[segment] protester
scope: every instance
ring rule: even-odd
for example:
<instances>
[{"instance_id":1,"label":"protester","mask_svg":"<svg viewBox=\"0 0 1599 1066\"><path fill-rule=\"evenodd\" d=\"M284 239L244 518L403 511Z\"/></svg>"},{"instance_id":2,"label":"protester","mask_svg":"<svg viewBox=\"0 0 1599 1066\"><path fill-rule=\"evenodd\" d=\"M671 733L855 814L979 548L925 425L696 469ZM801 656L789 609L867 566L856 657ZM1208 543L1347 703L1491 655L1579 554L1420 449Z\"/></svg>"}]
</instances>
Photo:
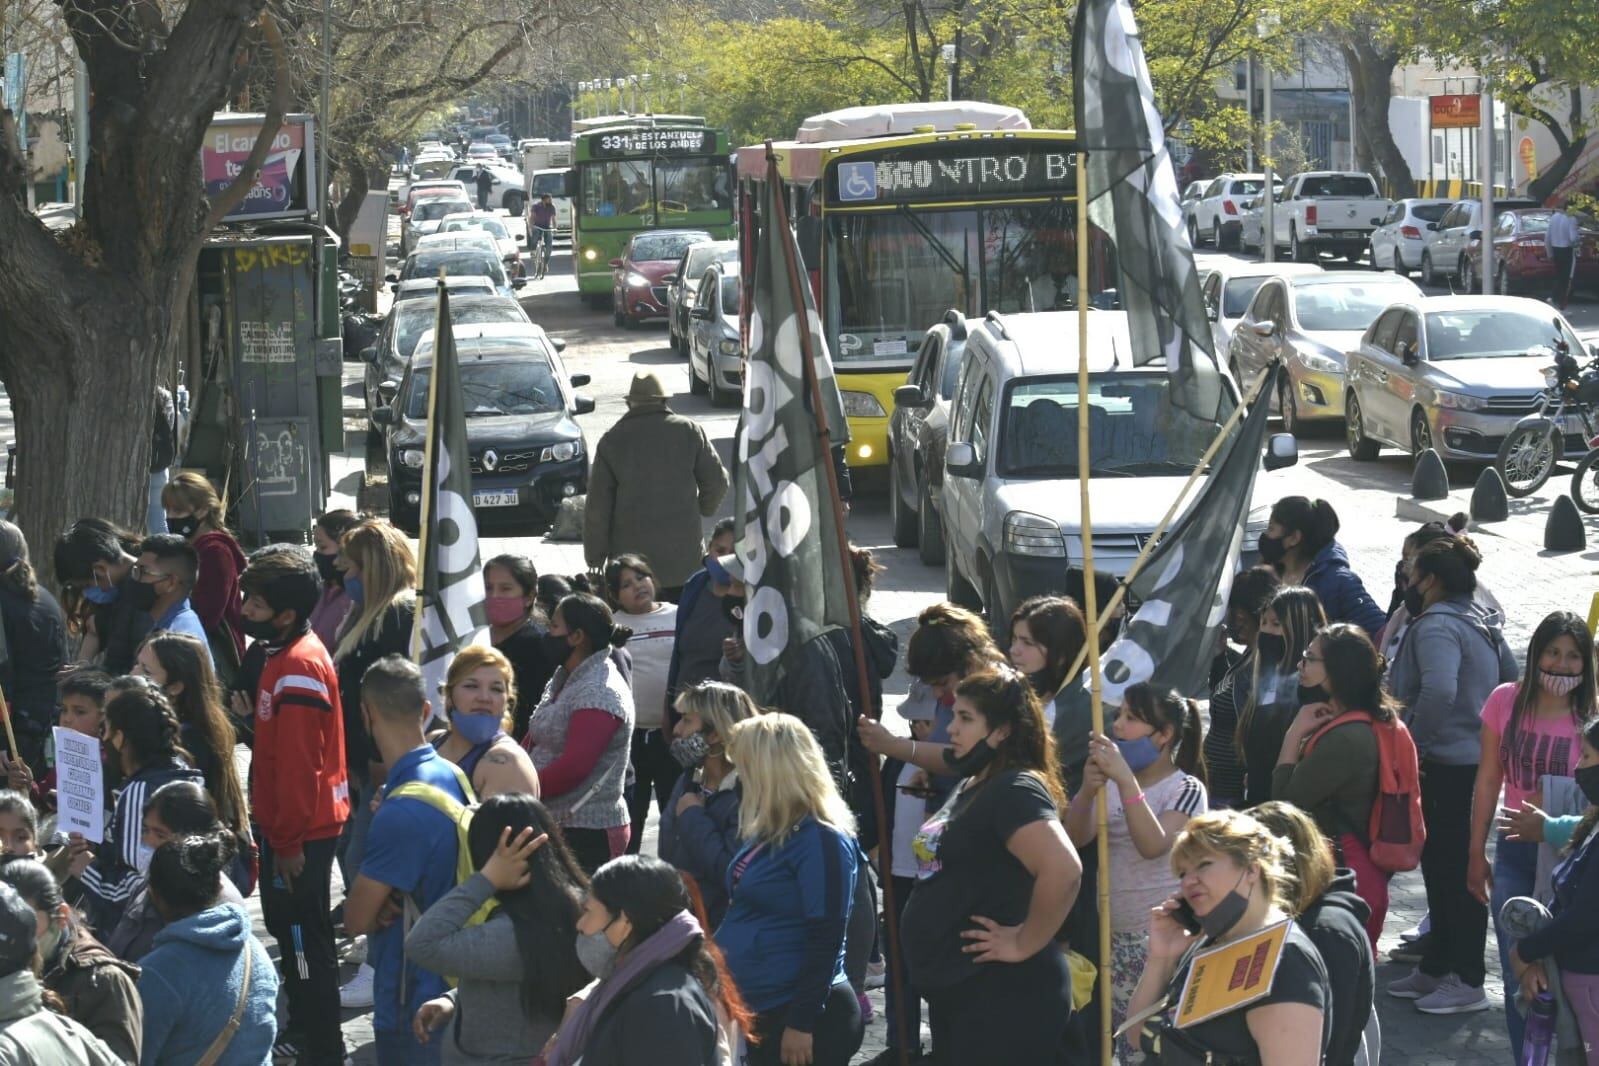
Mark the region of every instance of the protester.
<instances>
[{"instance_id":1,"label":"protester","mask_svg":"<svg viewBox=\"0 0 1599 1066\"><path fill-rule=\"evenodd\" d=\"M728 1061L739 1031L748 1029L751 1017L718 952L693 915L682 880L671 866L650 856L628 855L607 862L593 876L577 927L576 954L586 970L596 978L579 1006L567 1017L544 1059L545 1066L647 1066L661 1062L663 1050L670 1048L673 1066L717 1066Z\"/></svg>"},{"instance_id":2,"label":"protester","mask_svg":"<svg viewBox=\"0 0 1599 1066\"><path fill-rule=\"evenodd\" d=\"M739 824L742 793L738 775L727 755L727 740L736 724L761 712L744 691L727 683L708 681L685 688L676 699L677 722L670 751L681 772L661 812L658 834L658 855L694 881L711 928L719 927L728 907L727 872L740 845Z\"/></svg>"},{"instance_id":3,"label":"protester","mask_svg":"<svg viewBox=\"0 0 1599 1066\"><path fill-rule=\"evenodd\" d=\"M1289 924L1269 990L1243 1007L1178 1029L1173 1025L1192 962L1192 948L1235 942L1293 917L1295 886L1285 843L1248 814L1216 810L1190 820L1172 849L1171 865L1179 880L1180 893L1151 911L1148 957L1142 978L1127 1010L1134 1016L1164 1000L1166 1005L1140 1027L1137 1041L1146 1053L1155 1051L1154 1037L1169 1051L1159 1057L1163 1063L1186 1061L1185 1055L1205 1060L1257 1062L1262 1066L1320 1066L1330 1036L1327 1018L1332 1003L1327 969L1309 936L1296 924ZM1179 920L1185 903L1200 929L1191 933Z\"/></svg>"},{"instance_id":4,"label":"protester","mask_svg":"<svg viewBox=\"0 0 1599 1066\"><path fill-rule=\"evenodd\" d=\"M573 593L557 604L544 639L551 659L560 663L541 703L530 718L526 744L539 775L541 793L579 864L589 873L627 849L630 821L625 799L625 782L634 709L632 691L609 653L627 644L632 631L614 622L609 607L589 593Z\"/></svg>"},{"instance_id":5,"label":"protester","mask_svg":"<svg viewBox=\"0 0 1599 1066\"><path fill-rule=\"evenodd\" d=\"M444 1064L527 1064L531 1049L542 1048L558 1028L570 996L589 981L576 953L577 923L587 883L546 809L531 795L506 793L485 801L475 814L467 837L475 872L420 916L405 938L406 958L415 965L459 980L456 988L422 1005L413 1022L413 1032L424 1046L439 1041ZM495 909L478 925L474 916L492 901Z\"/></svg>"},{"instance_id":6,"label":"protester","mask_svg":"<svg viewBox=\"0 0 1599 1066\"><path fill-rule=\"evenodd\" d=\"M1582 242L1582 234L1576 220L1569 213L1565 202L1554 202L1546 225L1543 244L1546 256L1551 265L1551 291L1547 302L1562 312L1566 310L1575 278L1577 254Z\"/></svg>"},{"instance_id":7,"label":"protester","mask_svg":"<svg viewBox=\"0 0 1599 1066\"><path fill-rule=\"evenodd\" d=\"M529 756L508 734L513 708L519 698L510 661L498 651L478 644L464 647L453 657L444 685L445 707L450 727L430 738L441 756L460 767L470 781L479 800L506 793L540 794L538 775Z\"/></svg>"},{"instance_id":8,"label":"protester","mask_svg":"<svg viewBox=\"0 0 1599 1066\"><path fill-rule=\"evenodd\" d=\"M111 676L125 674L131 667L138 647L153 624L149 613L137 606L130 589L137 583L131 572L142 539L99 518L84 518L76 522L60 535L54 547L54 567L58 584L75 596L79 595L93 607L78 654L80 663L98 662Z\"/></svg>"},{"instance_id":9,"label":"protester","mask_svg":"<svg viewBox=\"0 0 1599 1066\"><path fill-rule=\"evenodd\" d=\"M892 629L871 617L871 598L877 577L886 568L874 560L870 550L850 543L847 548L854 581L865 666L864 673L856 655L853 631L847 627L834 627L825 632L839 666L848 707L845 728L849 790L843 794L856 818L858 840L864 851L875 851L880 837L871 778L873 756L849 735L849 723L864 715L880 720L883 709L883 683L897 667L899 639ZM777 706L786 709L795 705L783 702L787 686L781 686L773 698Z\"/></svg>"},{"instance_id":10,"label":"protester","mask_svg":"<svg viewBox=\"0 0 1599 1066\"><path fill-rule=\"evenodd\" d=\"M1589 807L1572 838L1569 848L1552 875L1552 917L1543 927L1517 940L1509 952L1510 969L1505 976L1506 984L1515 979L1529 1001L1550 990L1553 978L1558 977L1565 999L1577 1021L1582 1040L1590 1056L1599 1045L1599 930L1595 930L1596 902L1599 898L1599 855L1594 828L1599 822L1599 719L1590 720L1584 725L1580 755L1572 773Z\"/></svg>"},{"instance_id":11,"label":"protester","mask_svg":"<svg viewBox=\"0 0 1599 1066\"><path fill-rule=\"evenodd\" d=\"M1367 926L1373 951L1381 933L1389 903L1388 874L1371 860L1369 837L1372 809L1378 798L1379 748L1374 724L1394 722L1398 706L1381 689L1382 665L1365 631L1347 622L1327 626L1312 640L1301 660L1300 681L1302 688L1325 690L1326 700L1304 704L1284 735L1272 781L1272 797L1308 812L1327 839L1335 843L1344 866L1354 871L1356 890L1368 908Z\"/></svg>"},{"instance_id":12,"label":"protester","mask_svg":"<svg viewBox=\"0 0 1599 1066\"><path fill-rule=\"evenodd\" d=\"M1416 554L1405 604L1412 618L1389 674L1389 692L1406 707L1406 721L1418 749L1422 786L1422 810L1427 836L1421 859L1432 932L1416 972L1388 986L1389 995L1414 1000L1422 1012L1450 1014L1487 1009L1483 959L1487 925L1487 907L1475 898L1467 881L1472 828L1471 807L1481 749L1481 711L1495 686L1516 679L1515 659L1503 636L1501 615L1473 601L1480 555L1471 539L1462 535L1433 541Z\"/></svg>"},{"instance_id":13,"label":"protester","mask_svg":"<svg viewBox=\"0 0 1599 1066\"><path fill-rule=\"evenodd\" d=\"M1314 636L1327 624L1319 601L1312 591L1299 585L1280 588L1262 615L1256 638L1247 701L1242 705L1238 718L1235 749L1245 770L1245 806L1255 806L1272 798L1272 779L1285 735L1302 705L1325 701L1326 692L1301 685L1299 663Z\"/></svg>"},{"instance_id":14,"label":"protester","mask_svg":"<svg viewBox=\"0 0 1599 1066\"><path fill-rule=\"evenodd\" d=\"M382 802L372 820L359 873L344 900L345 932L367 936L368 962L373 971L374 1036L379 1065L440 1062L440 1041L421 1042L411 1025L422 1005L445 993L444 977L407 961L403 943L406 923L398 921L391 897L397 893L405 906L424 913L454 888L459 843L455 819L425 799L394 794L410 781L432 786L457 805L471 801L470 786L459 769L442 758L427 741L423 730L432 713L419 666L397 655L389 655L370 666L361 682L361 710L378 756L388 769Z\"/></svg>"},{"instance_id":15,"label":"protester","mask_svg":"<svg viewBox=\"0 0 1599 1066\"><path fill-rule=\"evenodd\" d=\"M344 1053L337 999L338 959L330 910L330 877L337 843L351 810L345 753L345 728L334 667L326 649L310 628L309 615L320 597L321 579L309 551L299 546L274 543L254 552L239 582L245 597L241 613L247 634L265 646L266 656L255 698L256 729L251 774L254 814L260 829L260 875L263 916L270 933L283 947L283 981L289 1016L276 1051L285 1054L302 1052L313 1061L340 1061Z\"/></svg>"},{"instance_id":16,"label":"protester","mask_svg":"<svg viewBox=\"0 0 1599 1066\"><path fill-rule=\"evenodd\" d=\"M535 607L545 621L552 616L559 602L574 591L594 591L590 586L580 590L575 587L573 582L564 576L556 574L545 574L537 577L535 584ZM553 676L554 666L550 669Z\"/></svg>"},{"instance_id":17,"label":"protester","mask_svg":"<svg viewBox=\"0 0 1599 1066\"><path fill-rule=\"evenodd\" d=\"M739 813L741 845L728 871L729 907L715 937L730 971L755 1017L750 1066L810 1061L820 1066L846 1066L862 1041L863 1027L857 998L845 975L845 938L858 870L853 817L833 782L814 736L796 716L774 712L750 717L733 727L727 739L729 759L739 770L743 795Z\"/></svg>"},{"instance_id":18,"label":"protester","mask_svg":"<svg viewBox=\"0 0 1599 1066\"><path fill-rule=\"evenodd\" d=\"M1542 800L1542 777L1571 777L1580 753L1583 724L1597 712L1593 639L1584 619L1569 611L1556 611L1547 616L1532 634L1522 681L1495 687L1482 708L1479 756L1472 803L1470 850L1467 872L1468 886L1478 902L1489 905L1499 949L1502 974L1512 974L1509 959L1512 938L1501 925L1499 916L1509 898L1535 895L1538 860L1537 843L1498 838L1491 868L1487 855L1488 837L1503 786L1505 807L1516 812L1527 802ZM1521 1058L1524 1017L1512 983L1505 981L1506 1022L1517 1061Z\"/></svg>"},{"instance_id":19,"label":"protester","mask_svg":"<svg viewBox=\"0 0 1599 1066\"><path fill-rule=\"evenodd\" d=\"M206 631L198 615L193 609L190 597L198 574L198 558L194 547L178 534L159 534L146 538L139 546L139 557L130 572L134 580L129 590L135 606L147 613L152 621L151 632L169 631L189 634L207 645L207 657L212 657Z\"/></svg>"},{"instance_id":20,"label":"protester","mask_svg":"<svg viewBox=\"0 0 1599 1066\"><path fill-rule=\"evenodd\" d=\"M191 595L191 603L208 636L214 659L229 666L228 677L243 655L244 643L240 614L239 576L247 562L243 550L224 524L225 508L209 480L200 472L184 470L173 476L161 493L168 532L181 536L192 544L198 560L197 573Z\"/></svg>"},{"instance_id":21,"label":"protester","mask_svg":"<svg viewBox=\"0 0 1599 1066\"><path fill-rule=\"evenodd\" d=\"M702 567L685 582L678 604L667 682L669 713L679 692L691 685L718 679L724 641L736 635L733 621L722 608L722 599L731 592L731 582L718 582L713 576L712 567L716 560L734 552L734 523L731 517L719 519L706 543Z\"/></svg>"},{"instance_id":22,"label":"protester","mask_svg":"<svg viewBox=\"0 0 1599 1066\"><path fill-rule=\"evenodd\" d=\"M172 392L163 386L157 385L154 390L155 409L154 413L147 499L146 531L151 534L168 532L161 492L168 482L170 468L177 459L178 416Z\"/></svg>"},{"instance_id":23,"label":"protester","mask_svg":"<svg viewBox=\"0 0 1599 1066\"><path fill-rule=\"evenodd\" d=\"M1327 971L1329 993L1325 1026L1328 1034L1324 1063L1328 1066L1366 1066L1377 1062L1378 1026L1373 1000L1375 962L1371 940L1367 935L1369 909L1357 890L1360 873L1336 866L1332 846L1309 814L1288 803L1271 800L1250 812L1260 823L1287 844L1288 869L1297 887L1295 904L1296 922L1316 947Z\"/></svg>"},{"instance_id":24,"label":"protester","mask_svg":"<svg viewBox=\"0 0 1599 1066\"><path fill-rule=\"evenodd\" d=\"M1082 789L1072 798L1065 822L1073 846L1083 848L1097 837L1096 797L1108 782L1117 787L1106 794L1109 837L1109 865L1114 877L1110 899L1113 1030L1125 1021L1127 1005L1143 971L1149 910L1171 896L1177 887L1168 856L1176 837L1191 818L1207 811L1202 725L1197 704L1173 692L1161 693L1144 682L1127 687L1112 727L1113 738L1092 736ZM1132 1046L1124 1043L1120 1052L1125 1061L1134 1053Z\"/></svg>"},{"instance_id":25,"label":"protester","mask_svg":"<svg viewBox=\"0 0 1599 1066\"><path fill-rule=\"evenodd\" d=\"M601 437L595 449L584 511L584 555L590 570L600 571L608 561L630 551L649 559L659 579L659 594L665 601L676 602L699 557L702 518L715 514L728 488L727 473L702 427L694 420L671 412L662 383L652 371L635 373L626 399L627 413Z\"/></svg>"},{"instance_id":26,"label":"protester","mask_svg":"<svg viewBox=\"0 0 1599 1066\"><path fill-rule=\"evenodd\" d=\"M98 740L102 738L104 717L103 704L113 679L101 671L89 668L73 669L61 677L58 686L60 710L56 722L58 726ZM56 770L54 765L36 779L31 769L24 760L9 758L0 753L0 768L4 769L9 787L29 797L34 808L47 812L56 810ZM110 789L105 789L105 799L110 802ZM102 765L105 760L105 748L101 747Z\"/></svg>"},{"instance_id":27,"label":"protester","mask_svg":"<svg viewBox=\"0 0 1599 1066\"><path fill-rule=\"evenodd\" d=\"M234 859L231 833L177 838L158 848L150 863L150 895L155 906L168 922L142 960L138 986L144 1005L143 1064L184 1066L204 1060L219 1066L258 1066L272 1058L276 1028L277 977L267 952L253 934L249 916L241 906L221 901L222 873Z\"/></svg>"},{"instance_id":28,"label":"protester","mask_svg":"<svg viewBox=\"0 0 1599 1066\"><path fill-rule=\"evenodd\" d=\"M527 720L542 698L543 691L558 664L548 660L542 638L546 630L546 616L540 608L536 596L540 578L533 562L524 555L504 554L490 559L482 568L491 643L511 662L519 699L513 713L512 737L519 743L525 738Z\"/></svg>"},{"instance_id":29,"label":"protester","mask_svg":"<svg viewBox=\"0 0 1599 1066\"><path fill-rule=\"evenodd\" d=\"M1056 698L1065 685L1086 643L1086 624L1081 611L1072 599L1058 596L1034 596L1023 601L1010 615L1011 640L1008 657L1011 664L1027 676L1043 708L1047 723L1053 728L1056 715Z\"/></svg>"},{"instance_id":30,"label":"protester","mask_svg":"<svg viewBox=\"0 0 1599 1066\"><path fill-rule=\"evenodd\" d=\"M11 855L0 863L0 880L13 888L32 906L38 921L39 973L45 988L61 998L66 1014L82 1024L125 1062L139 1062L144 1012L136 983L139 968L116 957L90 933L78 914L64 902L59 884L44 863Z\"/></svg>"},{"instance_id":31,"label":"protester","mask_svg":"<svg viewBox=\"0 0 1599 1066\"><path fill-rule=\"evenodd\" d=\"M330 651L336 647L338 632L352 605L343 585L344 575L337 565L341 537L361 521L361 517L352 511L340 509L326 512L318 517L312 529L314 560L323 585L321 596L310 617L312 630Z\"/></svg>"},{"instance_id":32,"label":"protester","mask_svg":"<svg viewBox=\"0 0 1599 1066\"><path fill-rule=\"evenodd\" d=\"M105 706L105 744L124 781L105 829L105 838L94 851L93 861L82 873L83 907L94 930L104 933L114 928L137 889L150 861L150 850L141 843L142 811L147 796L170 781L187 780L203 785L203 780L180 741L180 724L169 700L152 682L142 678L121 678L112 685Z\"/></svg>"},{"instance_id":33,"label":"protester","mask_svg":"<svg viewBox=\"0 0 1599 1066\"><path fill-rule=\"evenodd\" d=\"M1395 567L1395 586L1388 609L1388 619L1378 637L1374 640L1385 660L1391 663L1411 619L1405 607L1405 593L1416 554L1430 542L1464 532L1469 524L1469 517L1464 513L1456 513L1447 523L1432 521L1423 524L1406 536L1401 545L1401 556ZM1473 597L1488 607L1499 610L1499 603L1480 581Z\"/></svg>"},{"instance_id":34,"label":"protester","mask_svg":"<svg viewBox=\"0 0 1599 1066\"><path fill-rule=\"evenodd\" d=\"M1338 516L1328 501L1291 495L1278 500L1272 509L1267 530L1258 538L1261 561L1276 568L1284 585L1304 585L1316 593L1329 622L1354 622L1373 636L1383 627L1386 617L1350 567L1346 551L1334 539L1340 527Z\"/></svg>"},{"instance_id":35,"label":"protester","mask_svg":"<svg viewBox=\"0 0 1599 1066\"><path fill-rule=\"evenodd\" d=\"M220 820L214 801L202 785L191 781L174 781L153 791L143 808L141 842L151 853L172 839L188 836L209 836L231 832ZM128 905L115 928L101 938L106 946L120 958L136 963L151 949L156 935L166 925L166 920L151 902L146 881ZM220 902L246 906L232 873L240 866L237 853L221 885Z\"/></svg>"},{"instance_id":36,"label":"protester","mask_svg":"<svg viewBox=\"0 0 1599 1066\"><path fill-rule=\"evenodd\" d=\"M634 781L628 795L629 819L640 831L631 835L627 851L638 854L652 798L663 811L681 769L671 754L667 710L668 679L677 619L677 606L657 599L655 574L648 561L639 555L625 554L614 558L605 569L606 592L615 610L616 621L632 632L626 646L632 658L632 682L634 717L629 756Z\"/></svg>"},{"instance_id":37,"label":"protester","mask_svg":"<svg viewBox=\"0 0 1599 1066\"><path fill-rule=\"evenodd\" d=\"M21 530L11 522L0 519L0 619L6 654L0 664L0 687L12 715L12 726L22 751L17 752L39 775L44 772L43 752L54 715L57 678L66 660L66 617L52 594L38 583Z\"/></svg>"},{"instance_id":38,"label":"protester","mask_svg":"<svg viewBox=\"0 0 1599 1066\"><path fill-rule=\"evenodd\" d=\"M1281 586L1275 571L1265 566L1256 566L1235 575L1229 595L1227 612L1224 618L1224 640L1243 647L1242 653L1211 688L1204 750L1207 772L1208 798L1212 808L1241 807L1245 802L1245 772L1238 753L1238 712L1249 703L1258 659L1256 641L1263 616Z\"/></svg>"},{"instance_id":39,"label":"protester","mask_svg":"<svg viewBox=\"0 0 1599 1066\"><path fill-rule=\"evenodd\" d=\"M45 991L35 972L38 959L38 920L31 906L9 885L0 884L0 1062L28 1066L126 1066L123 1061L82 1024L45 1006Z\"/></svg>"},{"instance_id":40,"label":"protester","mask_svg":"<svg viewBox=\"0 0 1599 1066\"><path fill-rule=\"evenodd\" d=\"M26 793L8 789L0 792L0 854L22 858L34 857L38 852L38 837L39 833L38 814Z\"/></svg>"}]
</instances>

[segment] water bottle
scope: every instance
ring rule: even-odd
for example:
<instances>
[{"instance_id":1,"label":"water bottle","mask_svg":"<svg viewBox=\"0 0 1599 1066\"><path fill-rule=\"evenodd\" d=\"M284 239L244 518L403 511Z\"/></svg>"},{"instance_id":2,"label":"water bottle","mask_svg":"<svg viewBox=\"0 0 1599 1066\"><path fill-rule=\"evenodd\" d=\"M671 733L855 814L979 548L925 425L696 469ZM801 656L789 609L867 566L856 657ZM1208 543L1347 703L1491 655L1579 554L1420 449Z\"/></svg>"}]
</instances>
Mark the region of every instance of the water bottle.
<instances>
[{"instance_id":1,"label":"water bottle","mask_svg":"<svg viewBox=\"0 0 1599 1066\"><path fill-rule=\"evenodd\" d=\"M1547 1066L1554 1037L1556 1007L1553 997L1547 990L1538 994L1529 1006L1526 1015L1522 1054L1520 1066Z\"/></svg>"}]
</instances>

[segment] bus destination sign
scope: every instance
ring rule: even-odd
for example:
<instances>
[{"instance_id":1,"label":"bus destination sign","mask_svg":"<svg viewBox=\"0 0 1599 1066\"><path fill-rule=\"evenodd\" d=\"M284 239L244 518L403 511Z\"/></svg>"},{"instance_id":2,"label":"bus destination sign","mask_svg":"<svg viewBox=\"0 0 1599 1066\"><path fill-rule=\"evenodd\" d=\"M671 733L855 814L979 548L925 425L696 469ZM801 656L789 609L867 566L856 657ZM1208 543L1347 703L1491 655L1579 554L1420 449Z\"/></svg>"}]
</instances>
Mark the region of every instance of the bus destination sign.
<instances>
[{"instance_id":1,"label":"bus destination sign","mask_svg":"<svg viewBox=\"0 0 1599 1066\"><path fill-rule=\"evenodd\" d=\"M703 155L715 151L716 132L706 129L662 129L630 130L599 134L591 139L590 155L594 158L608 158L653 155Z\"/></svg>"},{"instance_id":2,"label":"bus destination sign","mask_svg":"<svg viewBox=\"0 0 1599 1066\"><path fill-rule=\"evenodd\" d=\"M840 206L895 204L947 200L1004 198L1019 195L1071 195L1075 190L1077 152L1058 146L1017 146L1011 150L957 154L955 145L940 144L940 154L930 154L922 147L884 154L872 160L842 160L834 164L828 183L829 201Z\"/></svg>"}]
</instances>

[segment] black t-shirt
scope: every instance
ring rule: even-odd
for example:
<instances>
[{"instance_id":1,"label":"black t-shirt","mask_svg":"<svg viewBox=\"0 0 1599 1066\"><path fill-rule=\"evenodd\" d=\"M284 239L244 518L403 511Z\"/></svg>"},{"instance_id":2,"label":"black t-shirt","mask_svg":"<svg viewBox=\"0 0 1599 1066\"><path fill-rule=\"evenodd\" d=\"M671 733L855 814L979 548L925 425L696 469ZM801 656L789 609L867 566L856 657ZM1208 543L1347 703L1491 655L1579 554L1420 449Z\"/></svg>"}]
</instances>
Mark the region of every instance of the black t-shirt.
<instances>
[{"instance_id":1,"label":"black t-shirt","mask_svg":"<svg viewBox=\"0 0 1599 1066\"><path fill-rule=\"evenodd\" d=\"M512 664L516 689L516 704L513 714L514 723L513 735L519 742L526 732L527 722L535 708L539 705L544 689L555 672L556 664L550 663L543 649L542 636L545 630L530 618L525 624L495 646Z\"/></svg>"},{"instance_id":2,"label":"black t-shirt","mask_svg":"<svg viewBox=\"0 0 1599 1066\"><path fill-rule=\"evenodd\" d=\"M1259 1052L1247 1023L1247 1012L1257 1007L1280 1003L1299 1003L1312 1006L1324 1013L1319 1040L1324 1051L1328 1038L1326 1019L1329 998L1327 970L1314 944L1297 924L1291 924L1271 990L1266 996L1244 1007L1181 1030L1181 1036L1220 1058L1248 1062L1259 1062ZM1168 1020L1174 1013L1194 955L1192 951L1178 969L1169 987L1171 1004Z\"/></svg>"},{"instance_id":3,"label":"black t-shirt","mask_svg":"<svg viewBox=\"0 0 1599 1066\"><path fill-rule=\"evenodd\" d=\"M919 832L911 848L923 872L905 907L901 931L912 984L921 993L948 990L984 966L962 951L961 932L976 927L971 916L979 914L1005 926L1020 925L1026 918L1035 880L1006 846L1015 831L1035 822L1059 818L1055 803L1041 780L1029 771L1007 770L978 785L965 782Z\"/></svg>"}]
</instances>

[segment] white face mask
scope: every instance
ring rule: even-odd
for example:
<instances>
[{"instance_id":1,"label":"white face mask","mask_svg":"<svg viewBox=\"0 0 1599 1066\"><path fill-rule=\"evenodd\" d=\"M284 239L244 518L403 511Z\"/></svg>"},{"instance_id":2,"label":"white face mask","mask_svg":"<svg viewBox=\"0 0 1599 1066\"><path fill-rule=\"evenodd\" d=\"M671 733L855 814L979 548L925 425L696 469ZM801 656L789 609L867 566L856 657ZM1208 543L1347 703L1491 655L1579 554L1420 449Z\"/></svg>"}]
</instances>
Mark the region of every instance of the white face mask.
<instances>
[{"instance_id":1,"label":"white face mask","mask_svg":"<svg viewBox=\"0 0 1599 1066\"><path fill-rule=\"evenodd\" d=\"M147 876L153 856L153 849L140 844L132 858L133 866L140 876Z\"/></svg>"}]
</instances>

